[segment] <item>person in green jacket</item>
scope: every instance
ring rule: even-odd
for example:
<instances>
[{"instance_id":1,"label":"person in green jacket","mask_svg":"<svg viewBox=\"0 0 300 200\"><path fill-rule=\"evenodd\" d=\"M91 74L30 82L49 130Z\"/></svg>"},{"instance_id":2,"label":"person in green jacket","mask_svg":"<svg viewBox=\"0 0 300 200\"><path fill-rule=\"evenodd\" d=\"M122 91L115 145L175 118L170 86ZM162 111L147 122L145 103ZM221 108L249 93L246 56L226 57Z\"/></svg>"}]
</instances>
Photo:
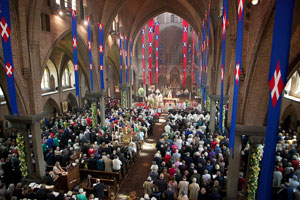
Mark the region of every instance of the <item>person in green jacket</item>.
<instances>
[{"instance_id":1,"label":"person in green jacket","mask_svg":"<svg viewBox=\"0 0 300 200\"><path fill-rule=\"evenodd\" d=\"M57 137L55 136L53 139L53 144L55 147L59 147L59 141Z\"/></svg>"},{"instance_id":2,"label":"person in green jacket","mask_svg":"<svg viewBox=\"0 0 300 200\"><path fill-rule=\"evenodd\" d=\"M79 194L76 195L76 199L79 200L87 200L86 195L84 193L83 188L80 188L79 190Z\"/></svg>"}]
</instances>

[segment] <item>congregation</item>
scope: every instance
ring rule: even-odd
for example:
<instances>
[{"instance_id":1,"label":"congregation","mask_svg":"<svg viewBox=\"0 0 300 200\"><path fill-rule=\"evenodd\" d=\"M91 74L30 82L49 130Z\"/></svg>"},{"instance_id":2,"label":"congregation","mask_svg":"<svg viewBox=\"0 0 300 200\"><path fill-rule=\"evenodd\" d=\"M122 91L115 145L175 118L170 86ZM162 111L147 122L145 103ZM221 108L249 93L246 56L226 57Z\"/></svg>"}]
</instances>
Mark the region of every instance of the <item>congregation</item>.
<instances>
[{"instance_id":1,"label":"congregation","mask_svg":"<svg viewBox=\"0 0 300 200\"><path fill-rule=\"evenodd\" d=\"M153 126L158 116L153 108L119 109L117 100L110 99L106 100L106 118L103 126L92 127L92 113L88 106L81 111L65 113L58 117L46 118L41 127L42 133L41 141L47 170L47 176L39 186L35 187L23 181L20 169L20 163L15 133L5 139L1 138L0 154L1 159L0 168L0 199L105 199L104 191L109 186L103 183L97 177L93 186L93 191L85 191L80 185L71 191L65 191L59 188L57 181L59 177L68 174L67 170L72 164L79 165L79 169L124 173L121 168L127 166L134 157L138 155L144 140L152 133ZM200 112L196 109L187 111L188 110L169 110L163 132L156 144L156 151L150 169L149 176L143 185L144 195L141 199L191 200L206 199L218 200L224 198L226 194L226 186L227 170L230 153L228 136L210 132L208 126L211 117L209 112ZM286 132L281 126L277 145L276 164L274 168L273 191L273 199L300 199L300 187L299 182L300 174L299 161L300 157L298 152L299 146L297 131L290 129ZM247 182L244 176L245 169L240 174L238 186L239 194L241 198L245 192ZM247 162L248 158L249 145L246 138L243 138L242 162ZM123 137L130 134L132 140L126 143ZM35 161L32 154L32 165L34 170Z\"/></svg>"}]
</instances>

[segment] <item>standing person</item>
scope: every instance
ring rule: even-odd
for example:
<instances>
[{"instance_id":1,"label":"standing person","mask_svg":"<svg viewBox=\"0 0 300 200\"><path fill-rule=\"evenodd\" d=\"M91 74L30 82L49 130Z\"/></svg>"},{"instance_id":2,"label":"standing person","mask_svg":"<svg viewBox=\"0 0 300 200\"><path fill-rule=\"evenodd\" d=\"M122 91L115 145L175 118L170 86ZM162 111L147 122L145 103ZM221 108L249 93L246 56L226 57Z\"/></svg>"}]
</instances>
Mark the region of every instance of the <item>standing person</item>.
<instances>
[{"instance_id":1,"label":"standing person","mask_svg":"<svg viewBox=\"0 0 300 200\"><path fill-rule=\"evenodd\" d=\"M246 180L243 176L243 174L244 173L240 172L238 183L238 190L242 195L244 192L246 182Z\"/></svg>"},{"instance_id":2,"label":"standing person","mask_svg":"<svg viewBox=\"0 0 300 200\"><path fill-rule=\"evenodd\" d=\"M164 200L174 200L174 191L172 191L172 189L170 185L169 184L167 189L163 194Z\"/></svg>"},{"instance_id":3,"label":"standing person","mask_svg":"<svg viewBox=\"0 0 300 200\"><path fill-rule=\"evenodd\" d=\"M105 165L105 171L108 172L112 172L112 161L109 157L109 155L105 156L103 156L103 160Z\"/></svg>"},{"instance_id":4,"label":"standing person","mask_svg":"<svg viewBox=\"0 0 300 200\"><path fill-rule=\"evenodd\" d=\"M152 193L154 186L151 176L150 178L150 175L144 183L143 182L144 194L148 194L150 197L152 194Z\"/></svg>"},{"instance_id":5,"label":"standing person","mask_svg":"<svg viewBox=\"0 0 300 200\"><path fill-rule=\"evenodd\" d=\"M112 160L113 170L115 172L120 172L122 163L117 155L115 155L113 161Z\"/></svg>"},{"instance_id":6,"label":"standing person","mask_svg":"<svg viewBox=\"0 0 300 200\"><path fill-rule=\"evenodd\" d=\"M283 176L282 177L282 172L279 171L279 167L277 166L276 165L275 170L273 174L273 187L280 187Z\"/></svg>"},{"instance_id":7,"label":"standing person","mask_svg":"<svg viewBox=\"0 0 300 200\"><path fill-rule=\"evenodd\" d=\"M189 182L185 180L187 179L186 176L183 176L182 181L179 182L178 186L179 190L179 194L182 194L182 192L187 195L188 194Z\"/></svg>"},{"instance_id":8,"label":"standing person","mask_svg":"<svg viewBox=\"0 0 300 200\"><path fill-rule=\"evenodd\" d=\"M95 198L99 198L97 199L102 200L104 199L104 189L109 189L109 186L107 186L100 182L100 179L98 179L97 178L96 183L94 186L94 194Z\"/></svg>"},{"instance_id":9,"label":"standing person","mask_svg":"<svg viewBox=\"0 0 300 200\"><path fill-rule=\"evenodd\" d=\"M189 200L189 199L187 195L183 190L178 197L178 200Z\"/></svg>"},{"instance_id":10,"label":"standing person","mask_svg":"<svg viewBox=\"0 0 300 200\"><path fill-rule=\"evenodd\" d=\"M200 190L199 183L198 185L197 180L198 179L194 178L193 177L192 182L189 186L189 199L192 200L196 200L198 199L198 195Z\"/></svg>"},{"instance_id":11,"label":"standing person","mask_svg":"<svg viewBox=\"0 0 300 200\"><path fill-rule=\"evenodd\" d=\"M80 188L79 190L79 194L76 195L76 199L79 200L87 200L85 193L83 189L84 188Z\"/></svg>"}]
</instances>

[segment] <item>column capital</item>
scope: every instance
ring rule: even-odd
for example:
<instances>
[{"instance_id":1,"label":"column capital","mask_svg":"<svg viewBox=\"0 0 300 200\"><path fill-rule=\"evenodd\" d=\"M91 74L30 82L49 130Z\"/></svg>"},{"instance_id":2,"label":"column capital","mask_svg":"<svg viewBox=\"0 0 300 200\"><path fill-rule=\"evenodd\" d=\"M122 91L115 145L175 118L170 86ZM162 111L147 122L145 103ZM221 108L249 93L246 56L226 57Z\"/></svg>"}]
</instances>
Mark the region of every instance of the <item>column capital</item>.
<instances>
[{"instance_id":1,"label":"column capital","mask_svg":"<svg viewBox=\"0 0 300 200\"><path fill-rule=\"evenodd\" d=\"M48 114L45 112L41 113L43 114L33 115L6 115L4 116L6 120L7 120L13 124L15 125L20 124L24 124L29 125L34 124L38 122L44 118ZM19 128L21 128L20 126Z\"/></svg>"},{"instance_id":2,"label":"column capital","mask_svg":"<svg viewBox=\"0 0 300 200\"><path fill-rule=\"evenodd\" d=\"M241 125L236 125L236 136L240 135L238 136L244 135L254 137L262 137L264 138L266 130L266 126L257 126ZM229 126L231 125L227 126L227 127L231 127ZM230 131L229 128L228 130Z\"/></svg>"},{"instance_id":3,"label":"column capital","mask_svg":"<svg viewBox=\"0 0 300 200\"><path fill-rule=\"evenodd\" d=\"M101 91L100 92L96 92L86 93L85 97L89 100L95 100L95 102L98 98L105 97L105 93Z\"/></svg>"},{"instance_id":4,"label":"column capital","mask_svg":"<svg viewBox=\"0 0 300 200\"><path fill-rule=\"evenodd\" d=\"M131 86L130 84L119 84L119 88L122 90L129 90Z\"/></svg>"},{"instance_id":5,"label":"column capital","mask_svg":"<svg viewBox=\"0 0 300 200\"><path fill-rule=\"evenodd\" d=\"M215 101L220 101L221 97L221 95L217 95L211 94L209 96L210 100ZM229 100L229 96L225 95L223 97L223 101L228 101Z\"/></svg>"}]
</instances>

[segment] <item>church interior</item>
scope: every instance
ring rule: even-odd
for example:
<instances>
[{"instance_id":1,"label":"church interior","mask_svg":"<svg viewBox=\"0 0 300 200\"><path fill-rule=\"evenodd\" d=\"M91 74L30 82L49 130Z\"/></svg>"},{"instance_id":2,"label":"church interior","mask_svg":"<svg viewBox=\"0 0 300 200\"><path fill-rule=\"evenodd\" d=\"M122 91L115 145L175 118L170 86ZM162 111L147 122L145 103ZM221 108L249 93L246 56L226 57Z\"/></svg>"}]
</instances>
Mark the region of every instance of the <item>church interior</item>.
<instances>
[{"instance_id":1,"label":"church interior","mask_svg":"<svg viewBox=\"0 0 300 200\"><path fill-rule=\"evenodd\" d=\"M23 0L0 0L0 31L1 35L0 58L0 199L123 200L255 200L300 200L300 0Z\"/></svg>"}]
</instances>

